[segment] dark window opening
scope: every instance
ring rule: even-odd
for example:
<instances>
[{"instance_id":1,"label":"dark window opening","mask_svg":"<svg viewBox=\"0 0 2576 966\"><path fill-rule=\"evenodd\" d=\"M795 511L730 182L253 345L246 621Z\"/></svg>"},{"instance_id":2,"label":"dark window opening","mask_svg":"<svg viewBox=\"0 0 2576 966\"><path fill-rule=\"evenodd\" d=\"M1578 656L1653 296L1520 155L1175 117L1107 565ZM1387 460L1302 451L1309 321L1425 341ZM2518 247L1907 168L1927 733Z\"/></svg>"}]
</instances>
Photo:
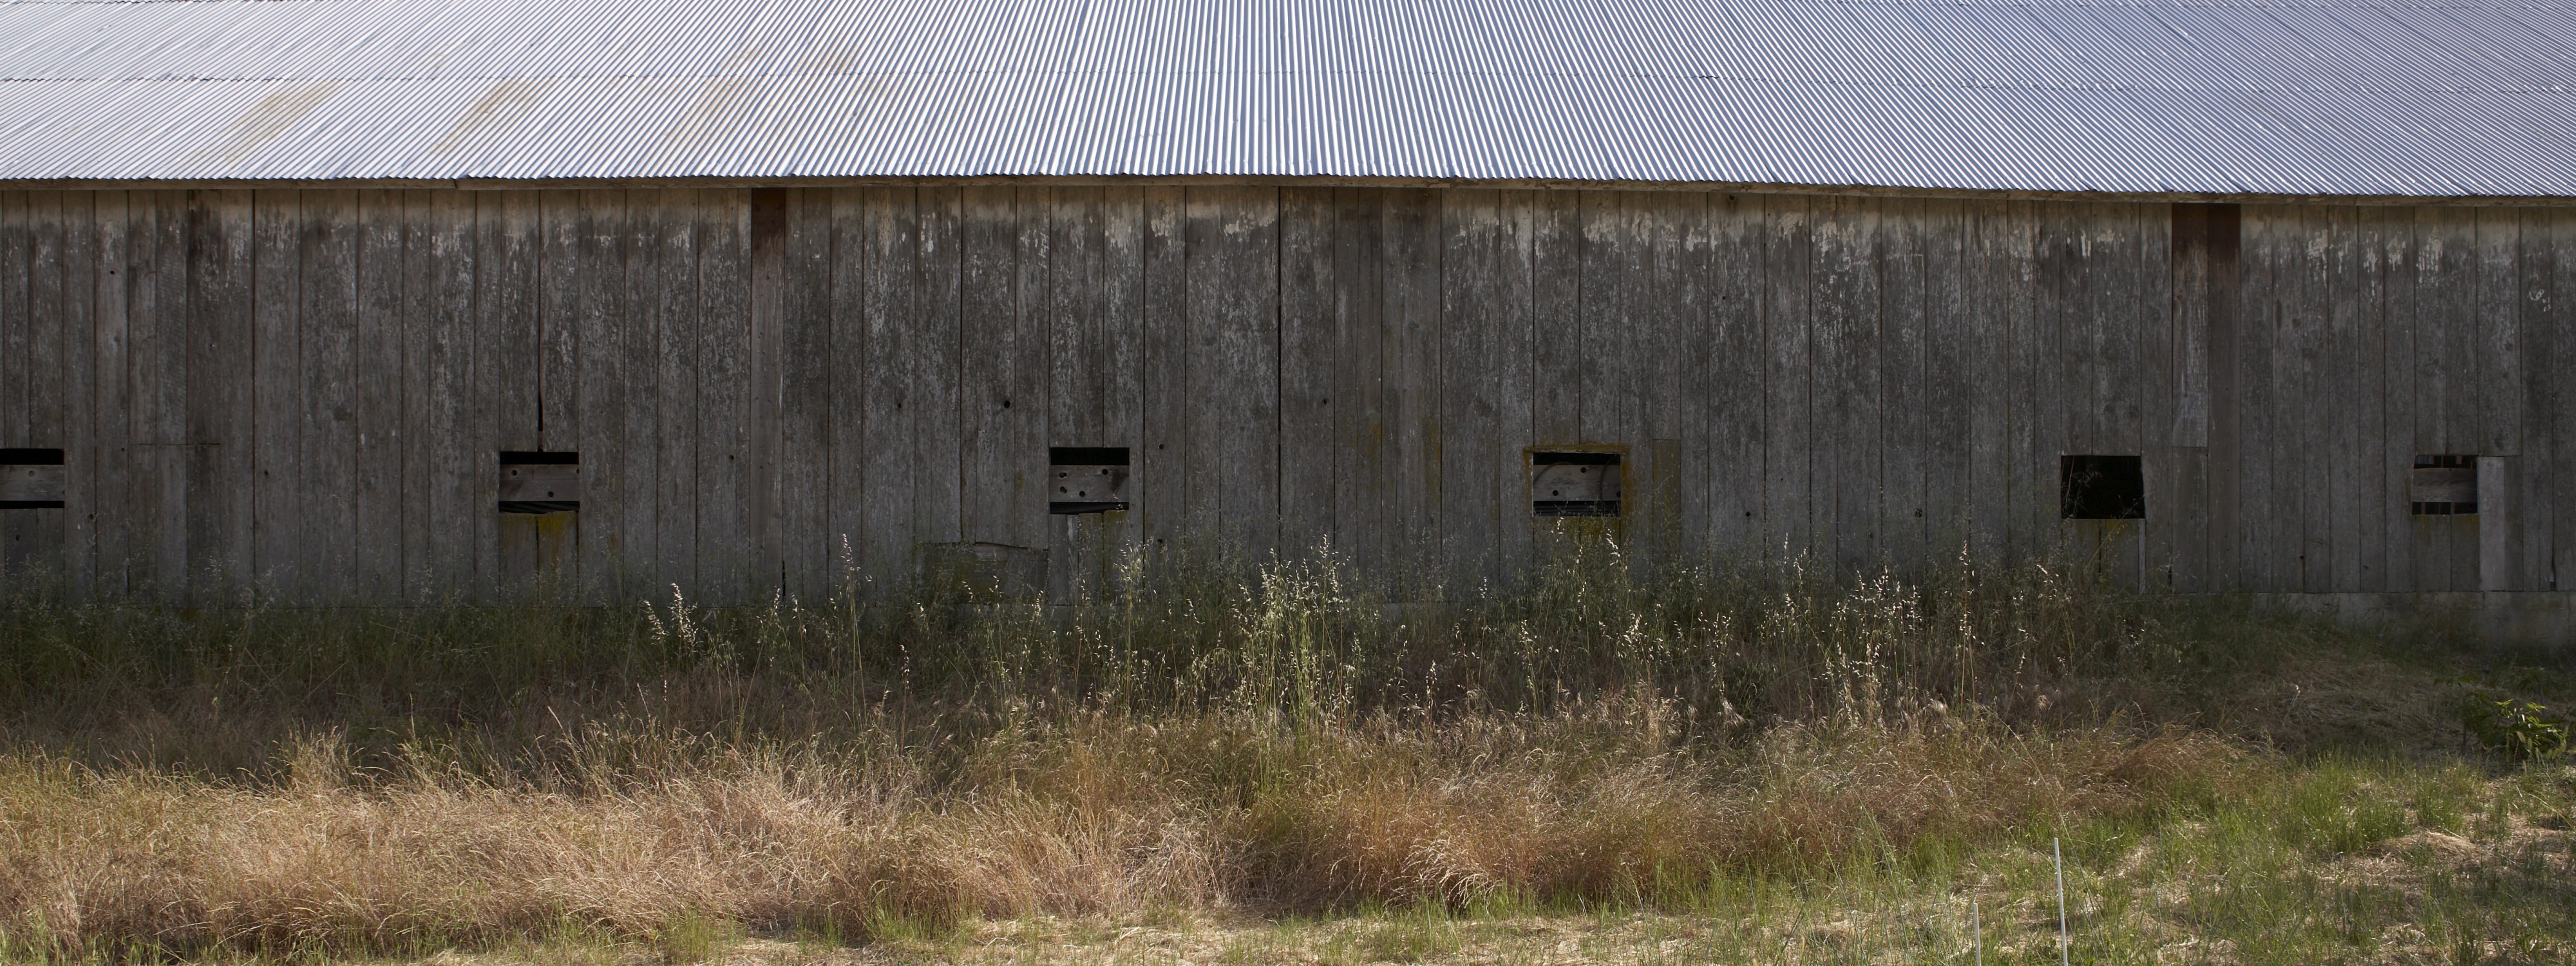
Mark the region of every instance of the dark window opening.
<instances>
[{"instance_id":1,"label":"dark window opening","mask_svg":"<svg viewBox=\"0 0 2576 966\"><path fill-rule=\"evenodd\" d=\"M2145 518L2142 458L2136 455L2061 455L2061 516L2066 519L2090 520L2141 519Z\"/></svg>"},{"instance_id":2,"label":"dark window opening","mask_svg":"<svg viewBox=\"0 0 2576 966\"><path fill-rule=\"evenodd\" d=\"M1049 512L1056 515L1077 515L1125 510L1129 508L1130 454L1128 447L1050 447Z\"/></svg>"},{"instance_id":3,"label":"dark window opening","mask_svg":"<svg viewBox=\"0 0 2576 966\"><path fill-rule=\"evenodd\" d=\"M0 448L0 509L60 509L64 507L65 473L64 451L59 448Z\"/></svg>"},{"instance_id":4,"label":"dark window opening","mask_svg":"<svg viewBox=\"0 0 2576 966\"><path fill-rule=\"evenodd\" d=\"M2410 477L2410 505L2413 514L2440 516L2478 514L2476 459L2474 455L2442 454L2417 456Z\"/></svg>"},{"instance_id":5,"label":"dark window opening","mask_svg":"<svg viewBox=\"0 0 2576 966\"><path fill-rule=\"evenodd\" d=\"M500 479L498 509L502 513L536 514L577 511L581 500L581 484L578 452L500 451Z\"/></svg>"},{"instance_id":6,"label":"dark window opening","mask_svg":"<svg viewBox=\"0 0 2576 966\"><path fill-rule=\"evenodd\" d=\"M1615 517L1621 514L1622 484L1622 454L1614 451L1582 450L1532 451L1531 456L1531 506L1534 517Z\"/></svg>"}]
</instances>

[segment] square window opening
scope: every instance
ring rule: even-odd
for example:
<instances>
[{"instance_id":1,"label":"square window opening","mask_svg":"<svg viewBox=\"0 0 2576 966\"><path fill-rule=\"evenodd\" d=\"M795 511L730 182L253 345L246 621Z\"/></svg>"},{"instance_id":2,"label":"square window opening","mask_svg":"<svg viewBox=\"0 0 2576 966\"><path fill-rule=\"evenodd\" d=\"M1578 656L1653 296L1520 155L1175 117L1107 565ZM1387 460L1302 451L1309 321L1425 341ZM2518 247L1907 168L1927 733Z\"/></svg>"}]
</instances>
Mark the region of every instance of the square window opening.
<instances>
[{"instance_id":1,"label":"square window opening","mask_svg":"<svg viewBox=\"0 0 2576 966\"><path fill-rule=\"evenodd\" d=\"M2413 515L2434 516L2473 515L2478 513L2476 456L2457 454L2417 455L2409 480L2410 507Z\"/></svg>"},{"instance_id":2,"label":"square window opening","mask_svg":"<svg viewBox=\"0 0 2576 966\"><path fill-rule=\"evenodd\" d=\"M1616 517L1621 515L1623 455L1617 451L1589 450L1535 450L1531 452L1531 505L1533 517Z\"/></svg>"},{"instance_id":3,"label":"square window opening","mask_svg":"<svg viewBox=\"0 0 2576 966\"><path fill-rule=\"evenodd\" d=\"M1129 510L1129 486L1131 478L1131 455L1128 447L1050 447L1049 488L1049 513L1055 515L1078 515Z\"/></svg>"},{"instance_id":4,"label":"square window opening","mask_svg":"<svg viewBox=\"0 0 2576 966\"><path fill-rule=\"evenodd\" d=\"M2142 459L2139 455L2106 455L2061 455L2061 515L2064 519L2087 520L2145 519Z\"/></svg>"},{"instance_id":5,"label":"square window opening","mask_svg":"<svg viewBox=\"0 0 2576 966\"><path fill-rule=\"evenodd\" d=\"M569 451L499 451L500 474L498 510L503 513L538 514L577 511L581 500L581 478L578 453Z\"/></svg>"},{"instance_id":6,"label":"square window opening","mask_svg":"<svg viewBox=\"0 0 2576 966\"><path fill-rule=\"evenodd\" d=\"M66 474L64 450L57 448L0 448L0 509L62 509L65 505Z\"/></svg>"}]
</instances>

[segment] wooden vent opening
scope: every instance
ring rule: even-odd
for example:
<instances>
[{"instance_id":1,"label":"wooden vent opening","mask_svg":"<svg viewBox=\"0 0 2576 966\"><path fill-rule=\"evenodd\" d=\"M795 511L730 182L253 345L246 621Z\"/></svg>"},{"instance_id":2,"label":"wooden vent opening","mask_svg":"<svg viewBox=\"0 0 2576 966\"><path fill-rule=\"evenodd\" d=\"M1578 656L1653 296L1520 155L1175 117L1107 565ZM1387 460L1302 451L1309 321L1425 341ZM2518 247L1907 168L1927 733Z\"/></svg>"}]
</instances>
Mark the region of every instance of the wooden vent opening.
<instances>
[{"instance_id":1,"label":"wooden vent opening","mask_svg":"<svg viewBox=\"0 0 2576 966\"><path fill-rule=\"evenodd\" d=\"M2416 515L2473 515L2478 513L2477 457L2473 455L2417 455L2409 480L2411 512Z\"/></svg>"},{"instance_id":2,"label":"wooden vent opening","mask_svg":"<svg viewBox=\"0 0 2576 966\"><path fill-rule=\"evenodd\" d=\"M2061 516L2066 519L2087 520L2141 519L2145 518L2142 461L2139 455L2061 455Z\"/></svg>"},{"instance_id":3,"label":"wooden vent opening","mask_svg":"<svg viewBox=\"0 0 2576 966\"><path fill-rule=\"evenodd\" d=\"M66 480L64 450L57 448L0 448L0 509L63 509Z\"/></svg>"},{"instance_id":4,"label":"wooden vent opening","mask_svg":"<svg viewBox=\"0 0 2576 966\"><path fill-rule=\"evenodd\" d=\"M574 452L500 451L499 456L500 480L498 510L504 513L543 514L578 510L581 497L581 484L578 454Z\"/></svg>"},{"instance_id":5,"label":"wooden vent opening","mask_svg":"<svg viewBox=\"0 0 2576 966\"><path fill-rule=\"evenodd\" d=\"M1050 447L1049 513L1059 515L1074 515L1128 510L1129 506L1130 454L1128 447Z\"/></svg>"},{"instance_id":6,"label":"wooden vent opening","mask_svg":"<svg viewBox=\"0 0 2576 966\"><path fill-rule=\"evenodd\" d=\"M1622 454L1615 451L1589 450L1533 450L1531 454L1531 506L1533 517L1615 517L1621 515L1622 485Z\"/></svg>"}]
</instances>

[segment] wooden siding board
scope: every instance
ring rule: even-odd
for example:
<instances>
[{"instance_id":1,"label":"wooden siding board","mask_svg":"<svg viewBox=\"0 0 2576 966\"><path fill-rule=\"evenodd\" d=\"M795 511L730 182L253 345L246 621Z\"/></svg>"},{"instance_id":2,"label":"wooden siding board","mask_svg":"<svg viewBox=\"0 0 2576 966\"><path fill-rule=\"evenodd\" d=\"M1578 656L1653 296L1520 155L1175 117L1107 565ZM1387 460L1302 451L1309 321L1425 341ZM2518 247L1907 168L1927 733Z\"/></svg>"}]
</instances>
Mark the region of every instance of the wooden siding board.
<instances>
[{"instance_id":1,"label":"wooden siding board","mask_svg":"<svg viewBox=\"0 0 2576 966\"><path fill-rule=\"evenodd\" d=\"M1012 503L1027 488L1016 445L1017 406L1042 407L1042 399L1016 399L1024 335L1019 328L1019 259L1025 255L1043 260L1045 250L1022 252L1016 218L1016 188L975 187L964 190L961 215L963 352L960 400L963 487L960 496L963 541L1029 547L1019 534Z\"/></svg>"},{"instance_id":2,"label":"wooden siding board","mask_svg":"<svg viewBox=\"0 0 2576 966\"><path fill-rule=\"evenodd\" d=\"M1230 546L1259 560L1278 546L1278 309L1277 188L1193 189L1193 225L1206 234L1193 238L1193 254L1202 242L1212 249L1195 261L1190 287L1193 326L1212 325L1216 383L1201 395L1216 418L1215 479L1219 492L1220 531Z\"/></svg>"},{"instance_id":3,"label":"wooden siding board","mask_svg":"<svg viewBox=\"0 0 2576 966\"><path fill-rule=\"evenodd\" d=\"M473 405L470 340L472 290L471 219L464 195L450 191L411 191L403 196L402 419L406 428L402 486L405 594L419 600L449 593L471 580L470 524L465 524L474 487L467 482L476 467L490 465L467 451Z\"/></svg>"},{"instance_id":4,"label":"wooden siding board","mask_svg":"<svg viewBox=\"0 0 2576 966\"><path fill-rule=\"evenodd\" d=\"M1034 201L1043 209L1023 214L1045 232L1046 261L1023 271L1023 278L1042 271L1041 287L1046 414L1042 446L1108 446L1103 390L1107 369L1103 354L1101 288L1102 188L1068 187L1045 192L1023 191L1024 205ZM1106 537L1100 513L1049 518L1050 595L1060 598L1088 590L1096 575L1105 572ZM1036 478L1034 500L1055 500L1064 483L1042 475Z\"/></svg>"},{"instance_id":5,"label":"wooden siding board","mask_svg":"<svg viewBox=\"0 0 2576 966\"><path fill-rule=\"evenodd\" d=\"M60 448L67 445L64 358L67 325L64 192L28 192L28 223L25 384L25 445ZM71 515L67 508L3 513L12 529L12 555L61 579L66 578L64 553Z\"/></svg>"},{"instance_id":6,"label":"wooden siding board","mask_svg":"<svg viewBox=\"0 0 2576 966\"><path fill-rule=\"evenodd\" d=\"M2483 590L2523 590L2530 584L2520 569L2523 507L2513 497L2520 484L2524 438L2521 425L2526 393L2521 327L2520 212L2510 207L2478 207L2475 211L2474 278L2476 381L2476 452L2482 456L2505 457L2495 463L2480 462L2502 474L2495 508L2490 510L2487 489L2481 486L2477 588Z\"/></svg>"},{"instance_id":7,"label":"wooden siding board","mask_svg":"<svg viewBox=\"0 0 2576 966\"><path fill-rule=\"evenodd\" d=\"M2385 438L2384 461L2389 503L2382 512L2387 522L2385 574L2386 590L2409 593L2417 588L2420 579L2414 559L2417 542L2413 530L2408 489L2415 451L2416 371L2414 290L2416 281L2415 210L2396 206L2383 212L2379 284L2386 307L2385 343L2381 362L2388 393L2384 401Z\"/></svg>"},{"instance_id":8,"label":"wooden siding board","mask_svg":"<svg viewBox=\"0 0 2576 966\"><path fill-rule=\"evenodd\" d=\"M135 591L129 580L131 537L129 490L132 459L128 268L129 196L124 192L100 192L95 199L87 251L94 257L92 353L92 397L94 401L87 469L94 482L86 488L95 515L92 597L105 600L122 599Z\"/></svg>"},{"instance_id":9,"label":"wooden siding board","mask_svg":"<svg viewBox=\"0 0 2576 966\"><path fill-rule=\"evenodd\" d=\"M359 195L347 190L310 190L299 193L295 256L298 260L299 386L301 405L292 472L301 476L301 504L293 508L302 530L297 550L306 573L314 578L308 591L317 602L350 598L359 587L359 512L361 380L358 371L361 316Z\"/></svg>"},{"instance_id":10,"label":"wooden siding board","mask_svg":"<svg viewBox=\"0 0 2576 966\"><path fill-rule=\"evenodd\" d=\"M1958 380L1983 389L1969 394L1964 411L1966 434L1966 468L1961 482L1966 508L1967 551L1973 559L2000 562L2010 559L2015 476L2012 470L2016 386L2025 380L2014 378L2008 346L2012 333L2011 288L2002 274L2017 234L2013 211L2003 202L1980 201L1965 204L1960 277L1962 292L1960 327L1963 354Z\"/></svg>"},{"instance_id":11,"label":"wooden siding board","mask_svg":"<svg viewBox=\"0 0 2576 966\"><path fill-rule=\"evenodd\" d=\"M134 387L134 427L139 438L133 491L139 581L154 599L164 602L184 601L189 565L187 518L189 446L186 396L188 359L187 312L187 194L179 191L140 192L128 254L132 261L129 322L134 350L129 384Z\"/></svg>"},{"instance_id":12,"label":"wooden siding board","mask_svg":"<svg viewBox=\"0 0 2576 966\"><path fill-rule=\"evenodd\" d=\"M34 245L29 191L0 191L0 446L19 447L28 445L31 392L29 343L31 338L31 272ZM11 515L0 521L13 548L25 540L24 515Z\"/></svg>"},{"instance_id":13,"label":"wooden siding board","mask_svg":"<svg viewBox=\"0 0 2576 966\"><path fill-rule=\"evenodd\" d=\"M734 348L701 304L701 263L707 239L719 229L702 223L723 216L703 209L704 196L693 190L640 192L630 196L628 276L634 301L626 350L628 365L650 374L639 406L629 411L624 442L637 475L631 485L637 497L632 525L643 531L638 545L653 549L635 563L649 566L652 593L659 596L677 592L702 603L723 603L713 591L719 571L702 567L698 552L700 527L727 517L700 451L722 460L726 427L720 414L705 412L700 380L726 364L710 356ZM718 530L708 542L731 541L738 535Z\"/></svg>"},{"instance_id":14,"label":"wooden siding board","mask_svg":"<svg viewBox=\"0 0 2576 966\"><path fill-rule=\"evenodd\" d=\"M763 516L775 503L763 497L761 461L772 454L761 442L759 392L774 390L775 367L762 368L755 333L751 283L750 205L746 190L729 189L704 191L694 205L698 230L693 329L696 413L694 554L699 591L711 602L727 606L767 598L776 585L776 560L763 558L766 538Z\"/></svg>"},{"instance_id":15,"label":"wooden siding board","mask_svg":"<svg viewBox=\"0 0 2576 966\"><path fill-rule=\"evenodd\" d=\"M1877 450L1881 413L1878 377L1879 282L1874 245L1879 218L1875 200L1837 198L1828 213L1821 213L1814 228L1811 342L1816 439L1812 512L1817 523L1818 549L1840 577L1858 572L1876 559L1880 507Z\"/></svg>"},{"instance_id":16,"label":"wooden siding board","mask_svg":"<svg viewBox=\"0 0 2576 966\"><path fill-rule=\"evenodd\" d=\"M1765 553L1796 561L1817 546L1810 490L1811 459L1816 443L1809 404L1811 375L1808 268L1813 251L1812 201L1804 196L1775 195L1765 199L1765 221L1763 329L1767 360L1763 433L1764 471L1762 523Z\"/></svg>"},{"instance_id":17,"label":"wooden siding board","mask_svg":"<svg viewBox=\"0 0 2576 966\"><path fill-rule=\"evenodd\" d=\"M1334 487L1335 541L1357 572L1379 574L1387 558L1387 468L1389 421L1384 390L1382 290L1386 271L1382 260L1386 199L1379 189L1338 188L1333 192L1332 306L1335 328Z\"/></svg>"},{"instance_id":18,"label":"wooden siding board","mask_svg":"<svg viewBox=\"0 0 2576 966\"><path fill-rule=\"evenodd\" d=\"M2576 278L2576 214L2550 210L2548 246L2553 284L2540 305L2548 314L2548 363L2555 391L2550 399L2550 429L2556 439L2576 426L2576 295L2555 287L2555 278ZM2551 590L2576 590L2576 445L2552 449L2555 462L2545 485L2545 498L2555 510L2550 515L2548 581Z\"/></svg>"},{"instance_id":19,"label":"wooden siding board","mask_svg":"<svg viewBox=\"0 0 2576 966\"><path fill-rule=\"evenodd\" d=\"M1706 559L1701 544L1707 532L1705 480L1706 359L1705 290L1708 243L1707 195L1693 192L1645 200L1649 278L1646 290L1655 294L1644 315L1643 339L1632 347L1648 377L1637 405L1642 433L1652 457L1650 488L1653 562L1665 569L1696 564ZM1503 354L1504 363L1527 356L1524 349Z\"/></svg>"},{"instance_id":20,"label":"wooden siding board","mask_svg":"<svg viewBox=\"0 0 2576 966\"><path fill-rule=\"evenodd\" d=\"M779 372L777 466L778 513L775 533L786 592L801 601L822 601L837 585L837 547L831 515L837 425L853 418L854 412L837 409L832 387L835 372L846 365L855 379L855 354L837 358L833 353L833 284L836 272L830 188L788 190L783 205L776 280L778 291L777 367Z\"/></svg>"},{"instance_id":21,"label":"wooden siding board","mask_svg":"<svg viewBox=\"0 0 2576 966\"><path fill-rule=\"evenodd\" d=\"M1105 445L1129 446L1132 460L1145 445L1144 361L1146 353L1144 319L1143 192L1134 186L1105 188L1100 217L1096 301L1099 318L1099 358L1104 369L1099 378L1102 411L1100 433ZM1103 538L1122 556L1142 541L1141 515L1135 511L1131 493L1130 511L1109 514L1099 522Z\"/></svg>"},{"instance_id":22,"label":"wooden siding board","mask_svg":"<svg viewBox=\"0 0 2576 966\"><path fill-rule=\"evenodd\" d=\"M2358 210L2338 205L2325 211L2326 240L2319 268L2310 278L2321 278L2326 307L2324 386L2331 388L2332 437L2323 461L2327 469L2330 564L2327 587L2340 593L2362 590L2366 561L2374 566L2379 550L2365 545L2363 520L2377 504L2365 501L2365 481L2378 478L2379 462L2367 449L2369 439L2380 436L2380 428L2369 417L2377 401L2372 381L2362 368L2364 333L2356 246L2359 241Z\"/></svg>"},{"instance_id":23,"label":"wooden siding board","mask_svg":"<svg viewBox=\"0 0 2576 966\"><path fill-rule=\"evenodd\" d=\"M570 276L578 286L573 342L577 347L576 451L580 453L583 488L580 515L579 567L584 583L615 597L661 599L660 589L649 582L652 546L639 539L656 496L646 472L657 451L634 452L627 444L631 400L651 401L653 371L632 369L627 346L630 334L639 341L651 335L632 322L628 310L628 192L590 189L578 195L577 267Z\"/></svg>"},{"instance_id":24,"label":"wooden siding board","mask_svg":"<svg viewBox=\"0 0 2576 966\"><path fill-rule=\"evenodd\" d=\"M1764 401L1767 383L1763 326L1764 207L1762 195L1719 195L1710 201L1710 249L1707 262L1708 387L1706 429L1708 473L1706 487L1712 551L1726 567L1762 559Z\"/></svg>"},{"instance_id":25,"label":"wooden siding board","mask_svg":"<svg viewBox=\"0 0 2576 966\"><path fill-rule=\"evenodd\" d=\"M915 359L910 339L917 320L916 287L925 275L918 261L918 208L915 190L896 188L842 189L832 192L834 247L832 358L855 360L855 365L838 365L831 387L835 412L854 418L834 424L834 535L850 542L850 553L866 578L892 591L907 581L915 561L916 487L925 469L917 463L916 432L924 421L921 375L910 371Z\"/></svg>"},{"instance_id":26,"label":"wooden siding board","mask_svg":"<svg viewBox=\"0 0 2576 966\"><path fill-rule=\"evenodd\" d=\"M2292 233L2281 249L2277 282L2282 285L2282 327L2292 351L2284 374L2291 403L2285 410L2286 427L2296 434L2286 439L2297 476L2294 505L2298 542L2296 591L2324 592L2332 588L2335 525L2332 519L2332 451L2339 415L2333 411L2334 400L2330 326L2329 227L2322 211L2302 206L2286 223Z\"/></svg>"},{"instance_id":27,"label":"wooden siding board","mask_svg":"<svg viewBox=\"0 0 2576 966\"><path fill-rule=\"evenodd\" d=\"M2341 457L2354 462L2356 535L2360 556L2355 589L2368 593L2390 590L2392 499L2402 506L2405 496L2402 486L2392 493L2392 483L2403 483L2393 472L2392 419L2388 396L2393 385L2388 366L2390 337L2387 298L2387 208L2359 207L2355 213L2348 269L2353 305L2355 333L2351 372L2360 385L2359 447Z\"/></svg>"},{"instance_id":28,"label":"wooden siding board","mask_svg":"<svg viewBox=\"0 0 2576 966\"><path fill-rule=\"evenodd\" d=\"M1279 251L1279 361L1280 543L1284 550L1296 553L1316 551L1335 536L1334 510L1336 453L1335 392L1339 326L1335 305L1338 282L1335 276L1336 207L1332 188L1285 188L1280 190Z\"/></svg>"},{"instance_id":29,"label":"wooden siding board","mask_svg":"<svg viewBox=\"0 0 2576 966\"><path fill-rule=\"evenodd\" d=\"M299 191L269 188L253 193L251 261L253 273L253 346L252 391L254 414L253 565L265 584L300 597L311 580L301 569L306 539L301 527L308 498L302 487L307 478L302 453L302 414L307 408L301 377L305 367L301 323L301 217Z\"/></svg>"},{"instance_id":30,"label":"wooden siding board","mask_svg":"<svg viewBox=\"0 0 2576 966\"><path fill-rule=\"evenodd\" d=\"M483 592L506 598L530 594L538 578L538 520L527 514L498 514L497 450L544 451L541 408L544 352L540 314L542 302L540 196L533 192L483 192L475 195L474 394L482 401L469 444L476 466L491 465L494 472L473 471L469 478L478 584Z\"/></svg>"},{"instance_id":31,"label":"wooden siding board","mask_svg":"<svg viewBox=\"0 0 2576 966\"><path fill-rule=\"evenodd\" d=\"M201 190L188 192L186 321L188 345L187 411L189 443L187 519L192 598L253 580L251 555L251 399L248 382L240 376L252 369L252 341L249 196L248 192Z\"/></svg>"},{"instance_id":32,"label":"wooden siding board","mask_svg":"<svg viewBox=\"0 0 2576 966\"><path fill-rule=\"evenodd\" d=\"M61 372L65 408L63 434L68 478L63 523L64 544L63 557L67 592L76 600L95 599L99 505L97 490L98 372L96 363L100 264L95 216L101 192L66 193L63 215L64 285L65 294Z\"/></svg>"},{"instance_id":33,"label":"wooden siding board","mask_svg":"<svg viewBox=\"0 0 2576 966\"><path fill-rule=\"evenodd\" d=\"M1429 579L1445 561L1435 560L1441 528L1439 490L1440 469L1444 458L1445 428L1440 425L1439 346L1439 195L1423 189L1391 189L1384 194L1383 278L1380 290L1382 360L1387 376L1383 400L1390 427L1386 477L1387 563L1406 577Z\"/></svg>"},{"instance_id":34,"label":"wooden siding board","mask_svg":"<svg viewBox=\"0 0 2576 966\"><path fill-rule=\"evenodd\" d=\"M964 409L970 390L962 382L966 354L963 282L967 259L963 190L954 188L921 188L917 193L913 236L918 247L912 293L914 314L904 340L907 370L913 382L914 546L954 543L964 539L963 472L966 467Z\"/></svg>"},{"instance_id":35,"label":"wooden siding board","mask_svg":"<svg viewBox=\"0 0 2576 966\"><path fill-rule=\"evenodd\" d=\"M1918 571L1928 552L1926 468L1936 440L1926 376L1927 285L1924 248L1927 214L1923 201L1902 199L1886 202L1876 228L1880 289L1878 345L1881 413L1879 454L1880 500L1876 515L1880 523L1880 553L1889 563Z\"/></svg>"},{"instance_id":36,"label":"wooden siding board","mask_svg":"<svg viewBox=\"0 0 2576 966\"><path fill-rule=\"evenodd\" d=\"M1014 294L1009 392L1014 405L1005 408L1005 449L1011 497L1004 505L1014 545L1045 548L1051 541L1046 508L1049 380L1048 346L1051 267L1058 257L1052 248L1052 191L1024 187L1014 200Z\"/></svg>"},{"instance_id":37,"label":"wooden siding board","mask_svg":"<svg viewBox=\"0 0 2576 966\"><path fill-rule=\"evenodd\" d=\"M1963 200L1937 199L1924 202L1914 247L1915 263L1910 272L1920 290L1919 313L1920 402L1921 530L1927 566L1955 560L1968 547L1972 499L1972 399L1987 385L1975 377L1976 320L1970 314L1968 206Z\"/></svg>"},{"instance_id":38,"label":"wooden siding board","mask_svg":"<svg viewBox=\"0 0 2576 966\"><path fill-rule=\"evenodd\" d=\"M1189 343L1186 199L1182 188L1166 186L1142 188L1141 209L1142 332L1142 435L1131 478L1131 500L1141 520L1142 537L1156 548L1169 548L1174 541L1189 541L1189 513L1192 483L1188 469L1192 407L1188 396L1192 351Z\"/></svg>"},{"instance_id":39,"label":"wooden siding board","mask_svg":"<svg viewBox=\"0 0 2576 966\"><path fill-rule=\"evenodd\" d=\"M1441 321L1439 392L1444 455L1439 484L1442 556L1467 580L1489 580L1499 576L1493 570L1499 496L1492 467L1500 460L1494 379L1502 288L1508 285L1504 218L1499 209L1499 193L1491 190L1454 190L1441 192Z\"/></svg>"}]
</instances>

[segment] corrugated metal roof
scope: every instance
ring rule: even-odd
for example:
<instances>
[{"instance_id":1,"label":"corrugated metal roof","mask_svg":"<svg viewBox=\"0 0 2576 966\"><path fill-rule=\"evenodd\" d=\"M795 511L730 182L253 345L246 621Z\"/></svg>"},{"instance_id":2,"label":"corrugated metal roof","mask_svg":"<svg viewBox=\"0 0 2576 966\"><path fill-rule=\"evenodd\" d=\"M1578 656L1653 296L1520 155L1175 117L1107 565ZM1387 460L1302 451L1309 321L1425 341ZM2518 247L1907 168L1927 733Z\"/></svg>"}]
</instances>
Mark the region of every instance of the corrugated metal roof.
<instances>
[{"instance_id":1,"label":"corrugated metal roof","mask_svg":"<svg viewBox=\"0 0 2576 966\"><path fill-rule=\"evenodd\" d=\"M554 178L1209 175L1711 182L1936 189L2425 196L2576 196L2576 2L1830 2L1826 0L560 0L0 0L0 179L531 179Z\"/></svg>"}]
</instances>

